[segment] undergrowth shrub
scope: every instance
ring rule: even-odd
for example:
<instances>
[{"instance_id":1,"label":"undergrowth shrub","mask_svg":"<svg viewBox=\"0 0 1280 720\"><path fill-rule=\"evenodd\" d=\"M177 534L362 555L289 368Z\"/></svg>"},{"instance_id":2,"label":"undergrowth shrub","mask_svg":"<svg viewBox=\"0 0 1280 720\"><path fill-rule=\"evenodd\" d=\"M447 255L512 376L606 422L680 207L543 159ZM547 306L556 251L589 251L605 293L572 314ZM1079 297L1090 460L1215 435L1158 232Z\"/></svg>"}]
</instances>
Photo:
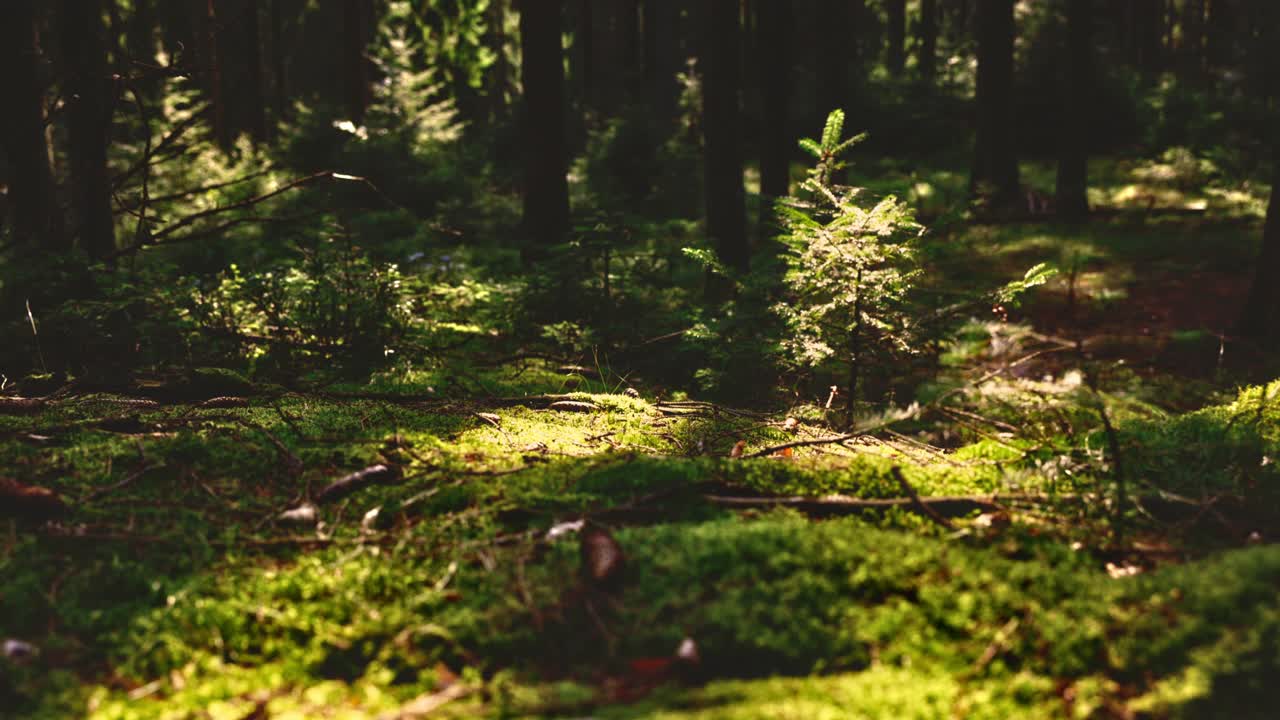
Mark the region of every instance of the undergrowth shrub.
<instances>
[{"instance_id":1,"label":"undergrowth shrub","mask_svg":"<svg viewBox=\"0 0 1280 720\"><path fill-rule=\"evenodd\" d=\"M375 263L353 246L330 239L301 250L301 257L297 263L284 263L261 270L246 271L233 264L214 286L192 297L191 316L204 327L232 338L248 335L255 339L251 356L279 363L284 370L297 349L320 350L357 363L374 363L391 353L393 345L407 333L415 304L396 265Z\"/></svg>"}]
</instances>

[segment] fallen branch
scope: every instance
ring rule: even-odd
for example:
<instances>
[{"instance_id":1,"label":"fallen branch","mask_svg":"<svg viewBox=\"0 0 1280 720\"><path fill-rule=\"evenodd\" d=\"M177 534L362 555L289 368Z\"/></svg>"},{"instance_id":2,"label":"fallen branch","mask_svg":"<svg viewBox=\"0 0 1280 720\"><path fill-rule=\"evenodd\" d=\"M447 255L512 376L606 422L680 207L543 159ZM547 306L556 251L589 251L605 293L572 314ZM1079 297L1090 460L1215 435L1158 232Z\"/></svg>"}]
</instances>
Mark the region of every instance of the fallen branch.
<instances>
[{"instance_id":1,"label":"fallen branch","mask_svg":"<svg viewBox=\"0 0 1280 720\"><path fill-rule=\"evenodd\" d=\"M923 501L915 489L908 483L899 467L895 465L892 469L892 474L902 490L913 502L917 510L947 530L954 530L954 524L942 516Z\"/></svg>"},{"instance_id":2,"label":"fallen branch","mask_svg":"<svg viewBox=\"0 0 1280 720\"><path fill-rule=\"evenodd\" d=\"M332 503L372 485L385 482L390 483L397 482L402 478L402 474L398 467L379 464L364 469L348 475L334 482L315 495L314 502L318 505Z\"/></svg>"},{"instance_id":3,"label":"fallen branch","mask_svg":"<svg viewBox=\"0 0 1280 720\"><path fill-rule=\"evenodd\" d=\"M991 512L1005 509L1006 504L1021 502L1028 503L1046 503L1060 498L1039 494L998 495L909 497L865 499L842 496L808 497L801 496L779 497L747 497L712 495L702 495L705 500L719 506L736 509L759 509L785 507L811 515L825 516L887 511L898 508L925 514L951 518L960 517L976 511Z\"/></svg>"}]
</instances>

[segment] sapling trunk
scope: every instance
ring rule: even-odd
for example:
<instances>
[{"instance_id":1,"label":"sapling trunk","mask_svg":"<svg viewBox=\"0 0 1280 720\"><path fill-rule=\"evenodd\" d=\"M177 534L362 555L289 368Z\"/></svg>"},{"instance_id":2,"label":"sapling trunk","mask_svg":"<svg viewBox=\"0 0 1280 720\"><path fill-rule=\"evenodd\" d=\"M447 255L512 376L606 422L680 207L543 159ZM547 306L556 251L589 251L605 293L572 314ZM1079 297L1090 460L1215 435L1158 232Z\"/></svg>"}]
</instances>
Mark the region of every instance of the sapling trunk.
<instances>
[{"instance_id":1,"label":"sapling trunk","mask_svg":"<svg viewBox=\"0 0 1280 720\"><path fill-rule=\"evenodd\" d=\"M862 319L862 269L859 265L855 282L855 296L853 325L850 332L850 364L849 389L846 413L846 427L851 430L853 426L854 409L860 377Z\"/></svg>"}]
</instances>

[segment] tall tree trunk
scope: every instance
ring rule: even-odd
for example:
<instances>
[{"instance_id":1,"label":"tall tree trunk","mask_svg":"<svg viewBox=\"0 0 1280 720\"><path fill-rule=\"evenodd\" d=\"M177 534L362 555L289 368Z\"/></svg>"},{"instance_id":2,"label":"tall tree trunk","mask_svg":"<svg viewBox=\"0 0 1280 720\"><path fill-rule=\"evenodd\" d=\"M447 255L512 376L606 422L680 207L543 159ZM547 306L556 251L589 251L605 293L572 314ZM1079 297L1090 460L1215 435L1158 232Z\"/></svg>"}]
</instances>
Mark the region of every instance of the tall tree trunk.
<instances>
[{"instance_id":1,"label":"tall tree trunk","mask_svg":"<svg viewBox=\"0 0 1280 720\"><path fill-rule=\"evenodd\" d=\"M1062 106L1059 111L1059 151L1055 200L1058 214L1065 219L1078 220L1088 214L1087 179L1089 120L1087 109L1091 104L1089 95L1092 84L1092 59L1090 50L1092 22L1092 0L1067 0L1067 29L1060 74Z\"/></svg>"},{"instance_id":2,"label":"tall tree trunk","mask_svg":"<svg viewBox=\"0 0 1280 720\"><path fill-rule=\"evenodd\" d=\"M1197 82L1204 80L1205 0L1184 0L1182 23L1182 45L1180 49L1183 71L1190 80Z\"/></svg>"},{"instance_id":3,"label":"tall tree trunk","mask_svg":"<svg viewBox=\"0 0 1280 720\"><path fill-rule=\"evenodd\" d=\"M523 220L525 233L538 245L544 247L561 241L569 226L569 206L565 134L560 2L548 0L521 0L520 23L524 99L525 163L523 198ZM534 250L525 256L532 258L538 253Z\"/></svg>"},{"instance_id":4,"label":"tall tree trunk","mask_svg":"<svg viewBox=\"0 0 1280 720\"><path fill-rule=\"evenodd\" d=\"M906 5L905 0L886 0L887 29L886 64L888 71L895 77L900 76L903 70L905 59L906 16Z\"/></svg>"},{"instance_id":5,"label":"tall tree trunk","mask_svg":"<svg viewBox=\"0 0 1280 720\"><path fill-rule=\"evenodd\" d=\"M10 0L0 14L0 95L6 107L0 114L0 140L10 167L9 192L13 233L19 244L27 248L48 252L62 252L68 249L57 200L44 124L44 83L41 77L41 52L37 27L38 0Z\"/></svg>"},{"instance_id":6,"label":"tall tree trunk","mask_svg":"<svg viewBox=\"0 0 1280 720\"><path fill-rule=\"evenodd\" d=\"M255 144L267 140L266 99L262 61L262 42L257 0L216 0L214 33L215 69L219 84L218 93L223 109L223 123L219 137L225 149L230 149L239 136L247 134Z\"/></svg>"},{"instance_id":7,"label":"tall tree trunk","mask_svg":"<svg viewBox=\"0 0 1280 720\"><path fill-rule=\"evenodd\" d=\"M1135 0L1135 23L1137 62L1144 82L1149 85L1154 83L1156 76L1161 72L1163 63L1162 51L1163 45L1162 41L1164 28L1163 0Z\"/></svg>"},{"instance_id":8,"label":"tall tree trunk","mask_svg":"<svg viewBox=\"0 0 1280 720\"><path fill-rule=\"evenodd\" d=\"M229 127L223 78L222 54L219 41L220 31L219 3L215 0L203 0L204 10L199 26L196 56L199 73L209 99L209 110L215 141L225 150L232 146L233 135Z\"/></svg>"},{"instance_id":9,"label":"tall tree trunk","mask_svg":"<svg viewBox=\"0 0 1280 720\"><path fill-rule=\"evenodd\" d=\"M937 64L938 16L937 0L920 0L919 42L917 62L921 79L927 84L932 84L936 76Z\"/></svg>"},{"instance_id":10,"label":"tall tree trunk","mask_svg":"<svg viewBox=\"0 0 1280 720\"><path fill-rule=\"evenodd\" d=\"M586 98L599 119L615 116L622 96L623 60L624 49L621 42L621 21L623 0L590 0L590 54L586 60L591 70L591 94Z\"/></svg>"},{"instance_id":11,"label":"tall tree trunk","mask_svg":"<svg viewBox=\"0 0 1280 720\"><path fill-rule=\"evenodd\" d=\"M1263 235L1261 253L1255 265L1255 277L1238 326L1241 335L1274 343L1280 340L1280 283L1276 282L1275 274L1280 265L1280 142L1276 142L1274 157L1273 179Z\"/></svg>"},{"instance_id":12,"label":"tall tree trunk","mask_svg":"<svg viewBox=\"0 0 1280 720\"><path fill-rule=\"evenodd\" d=\"M291 117L291 110L289 100L289 91L287 59L288 55L285 46L284 19L285 15L283 6L284 0L270 0L269 43L270 47L272 87L271 98L274 126Z\"/></svg>"},{"instance_id":13,"label":"tall tree trunk","mask_svg":"<svg viewBox=\"0 0 1280 720\"><path fill-rule=\"evenodd\" d=\"M70 164L70 197L76 223L76 234L88 255L95 260L108 259L116 250L107 166L107 150L111 121L111 80L107 65L105 42L104 6L102 0L61 0L59 7L59 32L66 71L65 95L67 104L68 152Z\"/></svg>"},{"instance_id":14,"label":"tall tree trunk","mask_svg":"<svg viewBox=\"0 0 1280 720\"><path fill-rule=\"evenodd\" d=\"M793 144L788 127L788 108L791 92L791 11L787 0L756 0L758 48L762 67L762 105L763 121L760 164L761 191L760 224L762 228L771 228L774 224L773 201L789 194L791 148Z\"/></svg>"},{"instance_id":15,"label":"tall tree trunk","mask_svg":"<svg viewBox=\"0 0 1280 720\"><path fill-rule=\"evenodd\" d=\"M126 76L135 77L134 85L142 90L149 96L154 96L160 89L158 78L148 67L156 63L157 39L156 32L158 24L154 0L132 0L132 12L126 24L126 34L125 41L128 62L124 64Z\"/></svg>"},{"instance_id":16,"label":"tall tree trunk","mask_svg":"<svg viewBox=\"0 0 1280 720\"><path fill-rule=\"evenodd\" d=\"M643 6L644 27L643 32L645 85L649 96L649 104L657 138L666 138L674 124L680 87L675 76L682 69L679 54L680 6L673 0L645 0Z\"/></svg>"},{"instance_id":17,"label":"tall tree trunk","mask_svg":"<svg viewBox=\"0 0 1280 720\"><path fill-rule=\"evenodd\" d=\"M814 117L825 118L832 110L841 109L847 112L850 89L849 68L857 51L852 41L851 6L849 0L820 0L815 18L819 25L816 29L818 69L818 107Z\"/></svg>"},{"instance_id":18,"label":"tall tree trunk","mask_svg":"<svg viewBox=\"0 0 1280 720\"><path fill-rule=\"evenodd\" d=\"M978 0L978 64L976 86L977 122L974 159L970 181L970 195L979 196L989 191L993 194L989 199L994 207L1013 208L1019 201L1019 171L1016 156L1013 96L1014 0Z\"/></svg>"},{"instance_id":19,"label":"tall tree trunk","mask_svg":"<svg viewBox=\"0 0 1280 720\"><path fill-rule=\"evenodd\" d=\"M507 15L507 0L492 0L486 16L487 23L486 40L495 57L495 61L486 78L487 120L492 126L507 119L509 110L507 102L513 83L513 69L508 57L509 38L506 33L505 22Z\"/></svg>"},{"instance_id":20,"label":"tall tree trunk","mask_svg":"<svg viewBox=\"0 0 1280 720\"><path fill-rule=\"evenodd\" d=\"M342 50L343 56L343 95L347 118L357 125L363 124L370 100L370 93L366 54L366 21L368 0L343 0Z\"/></svg>"},{"instance_id":21,"label":"tall tree trunk","mask_svg":"<svg viewBox=\"0 0 1280 720\"><path fill-rule=\"evenodd\" d=\"M745 272L749 266L749 251L746 230L740 103L741 79L741 51L739 5L738 0L703 0L698 4L702 17L703 127L704 134L707 231L722 262L734 270ZM713 296L724 289L708 286Z\"/></svg>"}]
</instances>

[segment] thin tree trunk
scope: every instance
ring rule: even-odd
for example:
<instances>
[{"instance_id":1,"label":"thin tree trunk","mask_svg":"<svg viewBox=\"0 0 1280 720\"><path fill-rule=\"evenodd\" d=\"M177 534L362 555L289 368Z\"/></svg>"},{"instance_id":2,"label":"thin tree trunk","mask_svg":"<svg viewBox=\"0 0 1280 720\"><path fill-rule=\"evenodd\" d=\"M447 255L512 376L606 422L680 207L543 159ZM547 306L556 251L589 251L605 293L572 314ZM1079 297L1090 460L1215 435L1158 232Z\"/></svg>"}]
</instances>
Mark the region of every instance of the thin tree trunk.
<instances>
[{"instance_id":1,"label":"thin tree trunk","mask_svg":"<svg viewBox=\"0 0 1280 720\"><path fill-rule=\"evenodd\" d=\"M906 5L905 0L886 0L887 30L886 64L889 72L895 77L900 76L903 70L905 61L906 13Z\"/></svg>"},{"instance_id":2,"label":"thin tree trunk","mask_svg":"<svg viewBox=\"0 0 1280 720\"><path fill-rule=\"evenodd\" d=\"M220 40L218 5L217 0L205 0L205 10L201 27L198 59L209 98L214 136L220 147L227 151L232 145L233 138L228 121L223 79L222 54L219 46Z\"/></svg>"},{"instance_id":3,"label":"thin tree trunk","mask_svg":"<svg viewBox=\"0 0 1280 720\"><path fill-rule=\"evenodd\" d=\"M974 162L970 182L970 193L976 197L991 192L990 201L994 207L1006 208L1015 206L1019 199L1019 171L1016 157L1013 97L1014 0L978 0L978 63L976 87L977 122Z\"/></svg>"},{"instance_id":4,"label":"thin tree trunk","mask_svg":"<svg viewBox=\"0 0 1280 720\"><path fill-rule=\"evenodd\" d=\"M791 93L791 11L787 0L756 0L758 47L762 65L763 125L760 164L761 190L760 227L768 229L774 226L774 201L789 194L791 148L793 143L788 127L788 109Z\"/></svg>"},{"instance_id":5,"label":"thin tree trunk","mask_svg":"<svg viewBox=\"0 0 1280 720\"><path fill-rule=\"evenodd\" d=\"M623 62L622 58L624 50L620 41L620 28L622 0L591 0L590 19L591 52L586 61L591 68L592 92L588 97L589 103L601 119L611 117L616 113L622 93Z\"/></svg>"},{"instance_id":6,"label":"thin tree trunk","mask_svg":"<svg viewBox=\"0 0 1280 720\"><path fill-rule=\"evenodd\" d=\"M343 0L342 50L343 54L343 94L347 118L357 125L363 124L369 101L369 82L366 58L366 31L365 24L367 0Z\"/></svg>"},{"instance_id":7,"label":"thin tree trunk","mask_svg":"<svg viewBox=\"0 0 1280 720\"><path fill-rule=\"evenodd\" d=\"M749 251L746 233L740 103L741 81L741 56L739 6L738 0L702 0L698 8L702 14L703 128L704 133L707 231L722 263L740 273L749 268ZM707 286L713 296L724 290L713 285Z\"/></svg>"},{"instance_id":8,"label":"thin tree trunk","mask_svg":"<svg viewBox=\"0 0 1280 720\"><path fill-rule=\"evenodd\" d=\"M291 116L288 91L287 62L287 52L284 46L284 10L282 6L285 0L271 0L269 36L270 46L272 85L271 99L275 124L279 124Z\"/></svg>"},{"instance_id":9,"label":"thin tree trunk","mask_svg":"<svg viewBox=\"0 0 1280 720\"><path fill-rule=\"evenodd\" d=\"M65 96L67 105L68 153L70 164L70 197L76 223L76 233L82 246L93 260L108 259L116 251L107 167L107 148L111 122L110 74L107 65L105 45L104 6L101 0L61 0L59 33L66 70Z\"/></svg>"},{"instance_id":10,"label":"thin tree trunk","mask_svg":"<svg viewBox=\"0 0 1280 720\"><path fill-rule=\"evenodd\" d=\"M644 17L644 61L645 85L648 90L651 113L658 138L667 138L674 124L680 87L675 77L681 69L679 51L680 7L674 0L645 0L643 7Z\"/></svg>"},{"instance_id":11,"label":"thin tree trunk","mask_svg":"<svg viewBox=\"0 0 1280 720\"><path fill-rule=\"evenodd\" d=\"M1280 283L1276 282L1275 275L1280 265L1280 140L1274 155L1273 179L1259 258L1255 265L1255 276L1239 324L1239 334L1248 337L1263 340L1273 344L1280 340Z\"/></svg>"},{"instance_id":12,"label":"thin tree trunk","mask_svg":"<svg viewBox=\"0 0 1280 720\"><path fill-rule=\"evenodd\" d=\"M45 252L62 252L68 249L67 239L62 227L62 215L58 207L44 123L44 83L41 77L42 54L37 29L38 0L11 0L0 14L0 95L6 106L0 113L0 139L10 167L9 188L13 234L20 245Z\"/></svg>"},{"instance_id":13,"label":"thin tree trunk","mask_svg":"<svg viewBox=\"0 0 1280 720\"><path fill-rule=\"evenodd\" d=\"M522 0L520 7L520 23L524 96L525 163L523 209L524 231L537 245L543 247L560 242L568 229L569 211L565 133L560 3L546 0ZM530 259L538 253L535 249L525 255Z\"/></svg>"},{"instance_id":14,"label":"thin tree trunk","mask_svg":"<svg viewBox=\"0 0 1280 720\"><path fill-rule=\"evenodd\" d=\"M1088 125L1089 90L1092 84L1092 60L1090 51L1092 16L1091 0L1067 0L1067 28L1062 67L1062 106L1059 111L1059 154L1057 171L1056 204L1058 214L1065 219L1078 220L1087 215L1089 211L1087 195Z\"/></svg>"},{"instance_id":15,"label":"thin tree trunk","mask_svg":"<svg viewBox=\"0 0 1280 720\"><path fill-rule=\"evenodd\" d=\"M856 51L851 39L851 6L849 0L822 0L814 17L820 26L816 28L818 63L818 105L816 117L825 118L832 110L839 109L847 111L850 91L849 68Z\"/></svg>"},{"instance_id":16,"label":"thin tree trunk","mask_svg":"<svg viewBox=\"0 0 1280 720\"><path fill-rule=\"evenodd\" d=\"M1144 82L1150 86L1162 69L1163 61L1162 55L1163 19L1162 0L1136 0L1135 11L1135 19L1137 38L1138 65Z\"/></svg>"},{"instance_id":17,"label":"thin tree trunk","mask_svg":"<svg viewBox=\"0 0 1280 720\"><path fill-rule=\"evenodd\" d=\"M919 29L920 33L917 62L921 79L927 84L932 84L936 76L937 64L938 16L937 0L920 0L920 20Z\"/></svg>"}]
</instances>

